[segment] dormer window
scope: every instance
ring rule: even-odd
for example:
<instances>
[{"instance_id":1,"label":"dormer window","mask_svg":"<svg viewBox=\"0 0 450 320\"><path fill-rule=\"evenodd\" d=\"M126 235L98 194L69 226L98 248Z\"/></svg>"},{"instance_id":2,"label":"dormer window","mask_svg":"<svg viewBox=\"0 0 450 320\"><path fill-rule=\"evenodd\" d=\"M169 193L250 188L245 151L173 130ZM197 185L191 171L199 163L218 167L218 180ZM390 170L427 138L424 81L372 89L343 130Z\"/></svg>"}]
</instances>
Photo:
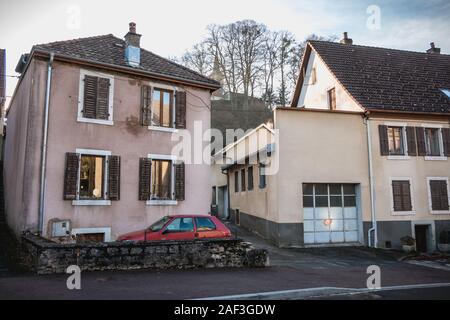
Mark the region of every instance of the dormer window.
<instances>
[{"instance_id":1,"label":"dormer window","mask_svg":"<svg viewBox=\"0 0 450 320\"><path fill-rule=\"evenodd\" d=\"M447 96L447 98L449 98L450 100L450 89L441 89L439 90Z\"/></svg>"}]
</instances>

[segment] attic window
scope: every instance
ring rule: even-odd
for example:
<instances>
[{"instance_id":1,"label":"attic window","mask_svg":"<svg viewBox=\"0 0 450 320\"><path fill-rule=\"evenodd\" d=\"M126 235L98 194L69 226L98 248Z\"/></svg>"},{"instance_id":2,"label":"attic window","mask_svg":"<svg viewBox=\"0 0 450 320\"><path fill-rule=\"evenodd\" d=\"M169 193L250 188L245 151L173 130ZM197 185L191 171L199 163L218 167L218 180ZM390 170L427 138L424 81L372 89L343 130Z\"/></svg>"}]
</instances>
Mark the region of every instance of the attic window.
<instances>
[{"instance_id":1,"label":"attic window","mask_svg":"<svg viewBox=\"0 0 450 320\"><path fill-rule=\"evenodd\" d=\"M439 89L449 98L450 98L450 89Z\"/></svg>"}]
</instances>

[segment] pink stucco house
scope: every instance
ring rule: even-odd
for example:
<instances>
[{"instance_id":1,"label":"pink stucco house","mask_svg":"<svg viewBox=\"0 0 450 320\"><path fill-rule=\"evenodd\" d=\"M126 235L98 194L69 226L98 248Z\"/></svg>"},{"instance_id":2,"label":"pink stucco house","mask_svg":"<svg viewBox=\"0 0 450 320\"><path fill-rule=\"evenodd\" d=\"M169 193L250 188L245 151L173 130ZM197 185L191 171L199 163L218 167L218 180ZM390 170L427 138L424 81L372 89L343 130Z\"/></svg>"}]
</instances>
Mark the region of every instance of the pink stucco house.
<instances>
[{"instance_id":1,"label":"pink stucco house","mask_svg":"<svg viewBox=\"0 0 450 320\"><path fill-rule=\"evenodd\" d=\"M189 164L172 153L177 142L172 139L172 134L193 131L194 123L200 123L203 131L210 127L210 97L212 92L220 88L219 83L139 47L141 35L136 33L136 25L130 22L130 29L123 40L111 34L33 46L30 53L22 56L17 67L21 75L7 113L8 123L4 158L6 211L8 224L17 234L29 230L50 238L70 235L74 238L101 241L114 240L119 234L146 227L164 215L173 214L208 214L210 207L210 171L208 164Z\"/></svg>"}]
</instances>

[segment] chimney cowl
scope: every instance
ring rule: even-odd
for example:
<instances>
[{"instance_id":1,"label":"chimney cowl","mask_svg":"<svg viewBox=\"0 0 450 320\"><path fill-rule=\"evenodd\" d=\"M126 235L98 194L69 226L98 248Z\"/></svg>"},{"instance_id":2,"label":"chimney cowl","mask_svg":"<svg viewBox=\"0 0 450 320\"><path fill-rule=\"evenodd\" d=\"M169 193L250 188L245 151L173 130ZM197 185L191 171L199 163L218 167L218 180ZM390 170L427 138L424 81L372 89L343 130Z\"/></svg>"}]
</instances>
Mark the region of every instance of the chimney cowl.
<instances>
[{"instance_id":1,"label":"chimney cowl","mask_svg":"<svg viewBox=\"0 0 450 320\"><path fill-rule=\"evenodd\" d=\"M130 22L129 25L129 29L128 33L124 36L127 46L129 45L140 48L140 41L141 35L136 33L136 23L132 22Z\"/></svg>"},{"instance_id":2,"label":"chimney cowl","mask_svg":"<svg viewBox=\"0 0 450 320\"><path fill-rule=\"evenodd\" d=\"M435 43L433 42L431 42L430 45L430 47L426 52L430 54L440 54L441 49L435 47Z\"/></svg>"},{"instance_id":3,"label":"chimney cowl","mask_svg":"<svg viewBox=\"0 0 450 320\"><path fill-rule=\"evenodd\" d=\"M349 33L345 32L343 34L343 39L340 40L340 43L343 44L351 45L353 44L353 40L350 38L348 38L348 34Z\"/></svg>"}]
</instances>

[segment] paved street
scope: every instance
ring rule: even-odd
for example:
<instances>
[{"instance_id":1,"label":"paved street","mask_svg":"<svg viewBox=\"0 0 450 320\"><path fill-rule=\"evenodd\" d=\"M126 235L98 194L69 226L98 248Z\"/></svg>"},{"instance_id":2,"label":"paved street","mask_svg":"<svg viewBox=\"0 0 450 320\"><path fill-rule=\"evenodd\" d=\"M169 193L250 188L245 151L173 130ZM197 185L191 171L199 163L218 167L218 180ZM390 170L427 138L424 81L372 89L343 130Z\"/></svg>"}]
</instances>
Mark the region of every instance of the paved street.
<instances>
[{"instance_id":1,"label":"paved street","mask_svg":"<svg viewBox=\"0 0 450 320\"><path fill-rule=\"evenodd\" d=\"M66 288L66 275L37 276L29 274L19 274L0 277L0 299L172 299L192 299L263 292L321 287L366 288L367 267L374 264L381 267L381 286L393 286L450 282L450 271L415 265L397 261L399 255L395 253L358 247L321 248L307 249L279 249L252 234L239 229L238 234L245 239L253 242L256 246L266 248L269 252L272 267L261 269L206 269L184 270L146 270L119 272L90 272L82 273L82 290L72 292ZM450 293L447 287L428 289L405 290L401 292L375 293L368 295L351 295L346 298L413 298L427 295L450 299ZM347 296L332 296L331 299L343 299Z\"/></svg>"}]
</instances>

